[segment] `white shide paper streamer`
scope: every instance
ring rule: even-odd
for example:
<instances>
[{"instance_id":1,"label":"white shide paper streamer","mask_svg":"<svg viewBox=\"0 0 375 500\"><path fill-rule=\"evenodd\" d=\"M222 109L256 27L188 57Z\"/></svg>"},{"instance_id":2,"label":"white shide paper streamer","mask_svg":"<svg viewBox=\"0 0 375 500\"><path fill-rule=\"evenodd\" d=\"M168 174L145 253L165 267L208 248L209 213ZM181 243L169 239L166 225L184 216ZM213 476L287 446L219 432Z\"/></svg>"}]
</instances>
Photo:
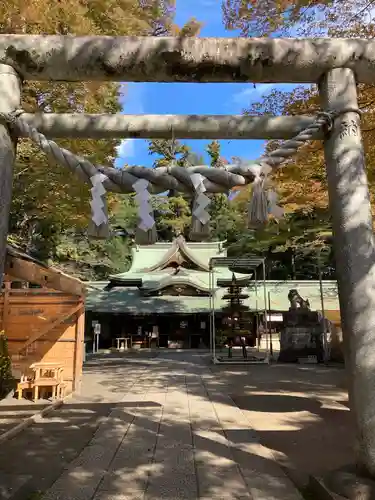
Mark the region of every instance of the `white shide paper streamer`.
<instances>
[{"instance_id":1,"label":"white shide paper streamer","mask_svg":"<svg viewBox=\"0 0 375 500\"><path fill-rule=\"evenodd\" d=\"M108 219L104 209L105 209L105 203L103 198L106 193L103 183L107 178L107 176L101 173L98 173L89 178L93 186L91 189L92 200L91 200L90 204L92 212L92 220L97 227L108 222Z\"/></svg>"},{"instance_id":2,"label":"white shide paper streamer","mask_svg":"<svg viewBox=\"0 0 375 500\"><path fill-rule=\"evenodd\" d=\"M194 202L193 215L205 226L211 217L206 209L210 203L210 199L204 194L206 190L204 183L205 178L199 173L193 173L190 177L196 192L196 196Z\"/></svg>"},{"instance_id":3,"label":"white shide paper streamer","mask_svg":"<svg viewBox=\"0 0 375 500\"><path fill-rule=\"evenodd\" d=\"M139 179L132 185L134 190L137 194L135 195L135 199L138 205L139 221L138 227L143 231L147 231L155 225L155 221L151 215L153 210L149 202L150 200L150 194L148 190L149 181L143 179Z\"/></svg>"}]
</instances>

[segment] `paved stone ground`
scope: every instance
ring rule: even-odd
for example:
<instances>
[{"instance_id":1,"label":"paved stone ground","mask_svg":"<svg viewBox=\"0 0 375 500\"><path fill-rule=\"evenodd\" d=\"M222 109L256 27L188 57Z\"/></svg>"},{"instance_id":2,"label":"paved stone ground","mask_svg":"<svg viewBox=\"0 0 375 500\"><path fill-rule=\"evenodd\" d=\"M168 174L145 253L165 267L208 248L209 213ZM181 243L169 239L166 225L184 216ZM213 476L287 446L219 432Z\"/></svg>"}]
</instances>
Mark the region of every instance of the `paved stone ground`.
<instances>
[{"instance_id":1,"label":"paved stone ground","mask_svg":"<svg viewBox=\"0 0 375 500\"><path fill-rule=\"evenodd\" d=\"M104 360L100 369L96 361L86 367L81 396L72 398L59 410L55 411L18 435L13 439L1 444L0 463L0 500L38 500L42 497L37 493L48 489L88 444L99 427L126 392L130 391L133 386L146 370L146 364L132 365L131 375L124 365L124 359L108 361ZM22 406L21 414L39 411L39 404L25 402ZM12 413L16 405L10 402L0 407L0 412ZM154 354L146 355L152 358ZM19 409L17 404L17 415Z\"/></svg>"},{"instance_id":2,"label":"paved stone ground","mask_svg":"<svg viewBox=\"0 0 375 500\"><path fill-rule=\"evenodd\" d=\"M272 452L260 445L245 413L238 408L224 390L220 373L212 374L208 369L205 357L193 352L164 352L159 354L119 355L104 356L90 361L86 367L82 395L68 401L64 407L4 445L0 456L1 484L7 484L0 497L15 500L109 500L207 499L300 500L300 495L273 459Z\"/></svg>"},{"instance_id":3,"label":"paved stone ground","mask_svg":"<svg viewBox=\"0 0 375 500\"><path fill-rule=\"evenodd\" d=\"M41 402L35 403L25 400L27 399L19 400L15 399L11 395L4 399L0 400L0 434L1 434L12 428L25 419L33 415L44 408L50 403L46 402Z\"/></svg>"},{"instance_id":4,"label":"paved stone ground","mask_svg":"<svg viewBox=\"0 0 375 500\"><path fill-rule=\"evenodd\" d=\"M354 428L349 411L346 378L343 366L327 366L288 364L275 364L270 366L219 366L211 367L217 385L223 393L230 395L255 430L262 444L271 450L280 464L288 469L288 473L302 487L306 485L309 474L320 476L353 462Z\"/></svg>"}]
</instances>

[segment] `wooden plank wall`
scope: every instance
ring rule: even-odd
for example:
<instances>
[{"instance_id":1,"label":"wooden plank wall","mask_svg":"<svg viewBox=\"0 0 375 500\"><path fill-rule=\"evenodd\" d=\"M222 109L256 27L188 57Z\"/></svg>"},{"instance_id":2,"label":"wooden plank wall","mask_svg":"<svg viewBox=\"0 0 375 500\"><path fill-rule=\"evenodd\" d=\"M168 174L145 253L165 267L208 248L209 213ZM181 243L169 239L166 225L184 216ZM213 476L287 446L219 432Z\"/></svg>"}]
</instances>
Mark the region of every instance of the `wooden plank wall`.
<instances>
[{"instance_id":1,"label":"wooden plank wall","mask_svg":"<svg viewBox=\"0 0 375 500\"><path fill-rule=\"evenodd\" d=\"M13 371L15 376L28 371L31 364L35 362L60 362L64 368L64 378L67 383L67 391L71 392L79 387L82 374L84 324L84 307L83 298L45 289L11 289L7 287L0 299L0 329L5 330L8 340L9 351L12 358ZM32 338L37 337L39 333L43 334L23 351L23 346ZM68 317L70 310L75 313ZM51 325L50 330L47 325Z\"/></svg>"}]
</instances>

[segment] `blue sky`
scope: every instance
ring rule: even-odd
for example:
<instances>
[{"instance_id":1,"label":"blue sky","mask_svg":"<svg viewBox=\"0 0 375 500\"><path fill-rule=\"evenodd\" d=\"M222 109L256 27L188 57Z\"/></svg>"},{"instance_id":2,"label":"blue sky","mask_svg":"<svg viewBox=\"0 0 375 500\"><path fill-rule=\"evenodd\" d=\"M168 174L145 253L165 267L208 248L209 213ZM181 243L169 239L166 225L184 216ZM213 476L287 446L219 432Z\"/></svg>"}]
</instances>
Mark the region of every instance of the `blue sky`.
<instances>
[{"instance_id":1,"label":"blue sky","mask_svg":"<svg viewBox=\"0 0 375 500\"><path fill-rule=\"evenodd\" d=\"M252 102L257 102L262 94L272 89L276 85L257 85L255 89L252 84L216 84L160 83L126 83L124 87L124 95L121 100L124 113L131 114L239 114ZM221 0L177 0L175 23L181 26L193 16L204 24L200 37L236 37L239 33L226 31L222 23ZM148 154L148 141L136 139L130 139L122 141L118 150L117 167L124 163L151 166L155 157ZM231 140L221 140L221 155L230 161L232 156L236 156L246 159L257 159L262 153L265 141ZM206 146L211 141L197 140L184 140L195 152L208 158L204 151ZM288 89L294 87L290 85L279 85L275 87Z\"/></svg>"}]
</instances>

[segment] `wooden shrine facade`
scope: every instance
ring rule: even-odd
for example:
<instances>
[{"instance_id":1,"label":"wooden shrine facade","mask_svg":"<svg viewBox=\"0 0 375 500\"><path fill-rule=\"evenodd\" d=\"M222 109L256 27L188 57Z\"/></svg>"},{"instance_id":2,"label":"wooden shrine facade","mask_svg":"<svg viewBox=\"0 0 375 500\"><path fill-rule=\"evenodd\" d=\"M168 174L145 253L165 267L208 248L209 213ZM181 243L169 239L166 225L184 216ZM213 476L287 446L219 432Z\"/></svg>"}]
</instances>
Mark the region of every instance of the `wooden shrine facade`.
<instances>
[{"instance_id":1,"label":"wooden shrine facade","mask_svg":"<svg viewBox=\"0 0 375 500\"><path fill-rule=\"evenodd\" d=\"M59 363L62 367L67 393L78 390L81 383L84 346L84 299L85 287L78 279L68 276L56 269L49 267L12 247L8 247L7 252L3 285L0 300L0 330L4 330L8 340L8 347L12 362L13 376L18 380L24 374L29 372L32 363Z\"/></svg>"}]
</instances>

